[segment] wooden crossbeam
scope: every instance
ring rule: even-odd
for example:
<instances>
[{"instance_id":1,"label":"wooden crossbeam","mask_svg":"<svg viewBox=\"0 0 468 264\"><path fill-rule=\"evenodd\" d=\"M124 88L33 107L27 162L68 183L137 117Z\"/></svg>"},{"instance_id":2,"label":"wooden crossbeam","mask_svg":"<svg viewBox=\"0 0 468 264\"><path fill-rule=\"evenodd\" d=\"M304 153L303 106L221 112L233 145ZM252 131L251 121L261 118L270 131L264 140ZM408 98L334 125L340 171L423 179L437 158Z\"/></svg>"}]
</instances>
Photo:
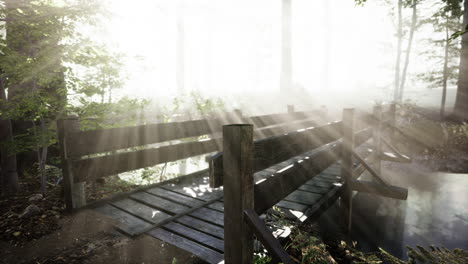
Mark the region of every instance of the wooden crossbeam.
<instances>
[{"instance_id":1,"label":"wooden crossbeam","mask_svg":"<svg viewBox=\"0 0 468 264\"><path fill-rule=\"evenodd\" d=\"M273 235L269 229L267 228L265 224L256 213L252 208L244 210L245 222L250 226L256 237L264 246L272 257L273 264L274 263L294 264L295 263L289 255L284 249L279 242Z\"/></svg>"},{"instance_id":2,"label":"wooden crossbeam","mask_svg":"<svg viewBox=\"0 0 468 264\"><path fill-rule=\"evenodd\" d=\"M406 200L408 195L408 191L406 188L396 187L398 186L388 185L384 186L380 184L374 182L355 180L351 181L351 188L356 191L369 193L402 200Z\"/></svg>"},{"instance_id":3,"label":"wooden crossbeam","mask_svg":"<svg viewBox=\"0 0 468 264\"><path fill-rule=\"evenodd\" d=\"M388 161L398 162L411 163L411 158L407 156L402 154L391 144L386 140L383 138L381 138L382 142L389 147L395 156L396 157L393 157L384 152L381 153L381 158Z\"/></svg>"},{"instance_id":4,"label":"wooden crossbeam","mask_svg":"<svg viewBox=\"0 0 468 264\"><path fill-rule=\"evenodd\" d=\"M367 170L368 170L371 175L378 181L385 186L386 186L390 185L384 181L375 170L370 167L367 162L363 159L354 151L353 150L353 155L362 165Z\"/></svg>"}]
</instances>

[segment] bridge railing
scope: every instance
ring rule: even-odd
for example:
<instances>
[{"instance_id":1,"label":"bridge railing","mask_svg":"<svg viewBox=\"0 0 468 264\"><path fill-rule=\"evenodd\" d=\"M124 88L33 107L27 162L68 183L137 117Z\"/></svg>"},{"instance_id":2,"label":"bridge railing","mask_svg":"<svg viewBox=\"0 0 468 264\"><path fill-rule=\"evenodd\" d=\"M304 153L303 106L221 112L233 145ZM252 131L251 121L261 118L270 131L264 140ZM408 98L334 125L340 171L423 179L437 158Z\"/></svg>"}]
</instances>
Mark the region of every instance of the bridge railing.
<instances>
[{"instance_id":1,"label":"bridge railing","mask_svg":"<svg viewBox=\"0 0 468 264\"><path fill-rule=\"evenodd\" d=\"M222 137L219 135L224 124L235 123L252 123L255 127L255 138L260 138L314 125L323 121L324 115L321 111L314 111L296 112L291 105L286 113L244 117L239 109L212 119L204 119L179 122L151 124L137 126L84 131L80 131L80 121L78 117L71 116L57 121L60 150L62 159L63 183L66 205L69 210L86 206L85 184L101 178L125 172L214 152L222 150ZM175 140L180 141L174 145ZM198 139L203 135L203 139Z\"/></svg>"},{"instance_id":2,"label":"bridge railing","mask_svg":"<svg viewBox=\"0 0 468 264\"><path fill-rule=\"evenodd\" d=\"M391 121L394 114L394 106L390 106L390 114L384 119L381 106L376 106L373 115L361 115L361 121L368 126L355 131L355 118L354 109L344 109L343 114L343 121L336 122L325 125L294 132L261 140L254 141L253 126L248 124L229 125L223 126L223 153L218 154L213 160L210 176L219 178L213 182L224 183L224 245L225 263L251 263L253 254L253 232L271 254L275 262L294 263L258 216L277 203L292 192L337 161L341 158L342 184L341 205L346 226L350 227L351 204L351 195L353 190L363 191L381 194L396 198L405 199L407 195L407 191L401 188L390 186L385 181L383 186L355 180L362 172L353 165L357 155L354 149L373 137L374 151L372 160L380 162L381 154L380 140L383 121ZM319 147L322 147L310 156L295 163L256 184L254 182L253 173L288 159ZM368 170L373 171L369 164L369 160L360 159L356 160ZM370 174L380 179L380 172Z\"/></svg>"}]
</instances>

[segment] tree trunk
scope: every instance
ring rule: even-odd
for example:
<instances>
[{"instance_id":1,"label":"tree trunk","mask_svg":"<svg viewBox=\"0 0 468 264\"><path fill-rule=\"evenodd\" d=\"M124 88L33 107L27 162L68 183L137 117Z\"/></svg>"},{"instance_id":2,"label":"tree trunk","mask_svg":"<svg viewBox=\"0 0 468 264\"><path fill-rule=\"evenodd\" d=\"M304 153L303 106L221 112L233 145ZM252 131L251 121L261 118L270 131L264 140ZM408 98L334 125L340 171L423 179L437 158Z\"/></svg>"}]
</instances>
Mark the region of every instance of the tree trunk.
<instances>
[{"instance_id":1,"label":"tree trunk","mask_svg":"<svg viewBox=\"0 0 468 264\"><path fill-rule=\"evenodd\" d=\"M402 43L402 4L402 0L398 0L398 14L397 35L397 53L395 67L394 91L394 101L398 101L399 97L400 75L400 67Z\"/></svg>"},{"instance_id":2,"label":"tree trunk","mask_svg":"<svg viewBox=\"0 0 468 264\"><path fill-rule=\"evenodd\" d=\"M449 20L447 16L446 21L446 32L445 46L443 76L443 85L441 102L440 117L441 121L444 121L445 117L445 112L446 96L447 90L448 74L448 70L449 50L449 36L450 38L449 31Z\"/></svg>"},{"instance_id":3,"label":"tree trunk","mask_svg":"<svg viewBox=\"0 0 468 264\"><path fill-rule=\"evenodd\" d=\"M462 120L468 120L468 33L464 33L461 38L461 49L460 62L458 83L458 87L456 96L456 100L453 114L459 119ZM468 0L464 0L464 4L463 25L463 29L465 29L468 23Z\"/></svg>"},{"instance_id":4,"label":"tree trunk","mask_svg":"<svg viewBox=\"0 0 468 264\"><path fill-rule=\"evenodd\" d=\"M11 154L6 143L11 142L13 138L11 120L0 115L0 155L1 159L0 164L1 172L0 170L1 186L1 191L2 195L15 194L19 189L17 169L17 162L15 154ZM4 79L0 78L0 100L6 103L7 99L4 83ZM0 109L3 109L3 105L0 105Z\"/></svg>"},{"instance_id":5,"label":"tree trunk","mask_svg":"<svg viewBox=\"0 0 468 264\"><path fill-rule=\"evenodd\" d=\"M280 92L288 92L292 85L292 52L291 48L292 22L292 5L291 0L282 0L282 51L281 55L282 59L281 64L280 87Z\"/></svg>"},{"instance_id":6,"label":"tree trunk","mask_svg":"<svg viewBox=\"0 0 468 264\"><path fill-rule=\"evenodd\" d=\"M176 73L177 91L179 94L183 94L185 90L185 29L184 12L183 14L184 8L184 4L183 0L179 0L178 8L177 13L177 50Z\"/></svg>"},{"instance_id":7,"label":"tree trunk","mask_svg":"<svg viewBox=\"0 0 468 264\"><path fill-rule=\"evenodd\" d=\"M414 35L416 29L417 15L417 0L413 0L412 5L412 19L409 38L408 40L408 44L405 58L404 67L402 72L401 81L400 88L399 86L398 100L401 101L403 100L404 89L406 80L407 71L409 64L409 62L412 46Z\"/></svg>"}]
</instances>

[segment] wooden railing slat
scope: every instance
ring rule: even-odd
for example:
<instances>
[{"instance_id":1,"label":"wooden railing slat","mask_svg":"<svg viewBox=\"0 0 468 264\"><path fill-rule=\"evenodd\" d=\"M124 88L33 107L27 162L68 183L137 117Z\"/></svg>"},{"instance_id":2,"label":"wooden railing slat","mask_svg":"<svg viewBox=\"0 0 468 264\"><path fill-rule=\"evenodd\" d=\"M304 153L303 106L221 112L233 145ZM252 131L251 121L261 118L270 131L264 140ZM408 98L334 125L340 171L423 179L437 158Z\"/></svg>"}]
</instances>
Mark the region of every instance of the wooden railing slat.
<instances>
[{"instance_id":1,"label":"wooden railing slat","mask_svg":"<svg viewBox=\"0 0 468 264\"><path fill-rule=\"evenodd\" d=\"M178 160L207 153L216 151L220 149L222 143L220 138L207 140L183 143L155 148L129 152L120 153L112 155L79 160L75 161L73 164L75 175L75 182L94 180L103 177L159 164Z\"/></svg>"}]
</instances>

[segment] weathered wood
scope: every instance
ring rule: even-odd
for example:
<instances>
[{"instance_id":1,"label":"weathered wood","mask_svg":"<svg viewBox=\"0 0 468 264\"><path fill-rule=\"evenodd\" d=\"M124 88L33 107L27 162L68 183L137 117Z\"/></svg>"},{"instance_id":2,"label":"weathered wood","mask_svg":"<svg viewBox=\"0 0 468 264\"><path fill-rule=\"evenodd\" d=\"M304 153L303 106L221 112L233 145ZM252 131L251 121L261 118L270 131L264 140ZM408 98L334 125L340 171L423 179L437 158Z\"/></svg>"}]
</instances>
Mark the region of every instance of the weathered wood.
<instances>
[{"instance_id":1,"label":"weathered wood","mask_svg":"<svg viewBox=\"0 0 468 264\"><path fill-rule=\"evenodd\" d=\"M244 210L244 214L246 222L251 228L255 234L258 240L260 240L272 257L273 263L295 264L295 263L281 245L264 223L252 208Z\"/></svg>"},{"instance_id":2,"label":"weathered wood","mask_svg":"<svg viewBox=\"0 0 468 264\"><path fill-rule=\"evenodd\" d=\"M322 114L318 111L309 111L305 112L298 112L278 114L263 115L250 117L243 120L245 123L249 123L253 124L256 129L263 127L269 126L276 125L289 122L296 120L306 119L314 117L318 117Z\"/></svg>"},{"instance_id":3,"label":"weathered wood","mask_svg":"<svg viewBox=\"0 0 468 264\"><path fill-rule=\"evenodd\" d=\"M191 240L178 235L172 233L161 228L155 228L147 233L154 237L170 243L197 256L206 261L213 264L217 264L223 261L223 255L216 251L203 246Z\"/></svg>"},{"instance_id":4,"label":"weathered wood","mask_svg":"<svg viewBox=\"0 0 468 264\"><path fill-rule=\"evenodd\" d=\"M341 155L341 176L344 182L343 191L341 198L340 205L342 213L342 217L345 230L350 231L352 223L351 221L352 211L352 190L350 184L352 180L353 164L352 160L352 156L353 150L355 146L354 137L354 109L343 109L343 123L342 127L343 131L343 145Z\"/></svg>"},{"instance_id":5,"label":"weathered wood","mask_svg":"<svg viewBox=\"0 0 468 264\"><path fill-rule=\"evenodd\" d=\"M138 126L85 131L77 132L72 134L73 140L73 150L69 153L73 156L79 156L135 147L140 146L168 141L185 138L195 137L221 131L222 121L217 119L213 120L204 120L195 120L179 122L152 124Z\"/></svg>"},{"instance_id":6,"label":"weathered wood","mask_svg":"<svg viewBox=\"0 0 468 264\"><path fill-rule=\"evenodd\" d=\"M122 199L124 200L117 201L111 204L114 206L133 215L143 219L148 222L155 224L160 222L172 216L159 210L141 203L135 201L130 199Z\"/></svg>"},{"instance_id":7,"label":"weathered wood","mask_svg":"<svg viewBox=\"0 0 468 264\"><path fill-rule=\"evenodd\" d=\"M196 229L212 235L218 238L223 239L224 239L224 230L223 228L216 225L211 224L205 221L200 220L196 218L187 215L179 218L175 220L175 221L185 225Z\"/></svg>"},{"instance_id":8,"label":"weathered wood","mask_svg":"<svg viewBox=\"0 0 468 264\"><path fill-rule=\"evenodd\" d=\"M225 246L224 251L226 264L251 263L253 256L253 237L250 228L244 224L245 219L243 211L254 207L253 186L253 125L229 125L223 127L223 151L224 198L225 208L224 214Z\"/></svg>"},{"instance_id":9,"label":"weathered wood","mask_svg":"<svg viewBox=\"0 0 468 264\"><path fill-rule=\"evenodd\" d=\"M371 166L354 151L352 151L352 154L358 161L373 177L373 179L375 179L380 183L386 186L389 184L383 179L381 177ZM378 160L375 160L375 157L373 157L373 161L376 162L378 162Z\"/></svg>"},{"instance_id":10,"label":"weathered wood","mask_svg":"<svg viewBox=\"0 0 468 264\"><path fill-rule=\"evenodd\" d=\"M300 186L338 160L340 154L341 144L337 143L316 153L301 162L297 162L288 168L275 174L264 181L254 186L255 192L255 210L259 215L278 202L286 196L295 190ZM270 190L276 190L273 192Z\"/></svg>"},{"instance_id":11,"label":"weathered wood","mask_svg":"<svg viewBox=\"0 0 468 264\"><path fill-rule=\"evenodd\" d=\"M257 139L261 139L276 136L283 134L285 134L299 130L303 129L317 126L320 122L316 119L306 119L308 120L304 120L288 123L272 126L264 127L266 128L256 129L254 132L254 138Z\"/></svg>"},{"instance_id":12,"label":"weathered wood","mask_svg":"<svg viewBox=\"0 0 468 264\"><path fill-rule=\"evenodd\" d=\"M151 227L151 224L117 208L110 205L106 205L96 208L95 210L103 214L108 216L116 221L118 229L127 234L133 236L140 233L146 228Z\"/></svg>"},{"instance_id":13,"label":"weathered wood","mask_svg":"<svg viewBox=\"0 0 468 264\"><path fill-rule=\"evenodd\" d=\"M145 192L141 192L130 195L131 198L136 200L141 203L145 204L149 206L155 207L158 209L174 214L179 214L184 212L190 209L190 207L161 198L150 194Z\"/></svg>"},{"instance_id":14,"label":"weathered wood","mask_svg":"<svg viewBox=\"0 0 468 264\"><path fill-rule=\"evenodd\" d=\"M395 155L395 153L383 152L382 152L380 156L382 160L394 162L405 163L411 163L412 161L413 160L409 157L405 155Z\"/></svg>"},{"instance_id":15,"label":"weathered wood","mask_svg":"<svg viewBox=\"0 0 468 264\"><path fill-rule=\"evenodd\" d=\"M319 147L337 140L341 137L341 122L336 122L322 126L289 133L285 135L254 141L254 172L257 172L301 154L308 151ZM211 180L210 178L211 187L219 187L223 182L223 174L221 173L223 165L222 161L223 157L223 153L219 153L211 159L210 174ZM360 137L363 138L367 137L367 131L364 131Z\"/></svg>"},{"instance_id":16,"label":"weathered wood","mask_svg":"<svg viewBox=\"0 0 468 264\"><path fill-rule=\"evenodd\" d=\"M284 200L303 204L308 205L312 205L322 197L322 196L323 195L319 194L297 189L285 197Z\"/></svg>"},{"instance_id":17,"label":"weathered wood","mask_svg":"<svg viewBox=\"0 0 468 264\"><path fill-rule=\"evenodd\" d=\"M210 157L209 162L209 171L210 183L210 187L215 188L219 187L223 185L223 161L222 152L220 152Z\"/></svg>"},{"instance_id":18,"label":"weathered wood","mask_svg":"<svg viewBox=\"0 0 468 264\"><path fill-rule=\"evenodd\" d=\"M354 180L351 185L353 190L361 192L365 192L375 194L382 196L398 199L402 200L406 200L408 195L408 190L404 188L399 187L390 185L384 186L380 184L374 182Z\"/></svg>"},{"instance_id":19,"label":"weathered wood","mask_svg":"<svg viewBox=\"0 0 468 264\"><path fill-rule=\"evenodd\" d=\"M392 126L396 126L396 103L391 103L389 107L390 108L389 113L390 111L388 121ZM396 139L395 136L396 134L394 130L391 130L389 134L390 135L389 140L390 138L390 144L393 145L396 143Z\"/></svg>"},{"instance_id":20,"label":"weathered wood","mask_svg":"<svg viewBox=\"0 0 468 264\"><path fill-rule=\"evenodd\" d=\"M160 197L164 199L170 200L177 203L191 207L196 207L200 206L204 204L204 202L195 198L184 195L157 187L153 188L146 191L147 192Z\"/></svg>"},{"instance_id":21,"label":"weathered wood","mask_svg":"<svg viewBox=\"0 0 468 264\"><path fill-rule=\"evenodd\" d=\"M320 200L310 207L309 206L306 212L304 213L307 218L307 221L313 221L316 219L331 206L332 206L335 201L340 197L343 191L344 190L342 186L336 186L331 189L331 190L327 192L327 194L321 197Z\"/></svg>"},{"instance_id":22,"label":"weathered wood","mask_svg":"<svg viewBox=\"0 0 468 264\"><path fill-rule=\"evenodd\" d=\"M68 211L82 207L86 205L85 183L81 180L74 180L80 176L75 174L72 166L73 160L69 153L72 152L73 145L70 143L74 141L72 134L77 132L80 130L79 126L80 126L78 117L74 116L70 116L65 119L59 119L57 122L57 131L58 135L63 176L63 185L65 200L65 204Z\"/></svg>"},{"instance_id":23,"label":"weathered wood","mask_svg":"<svg viewBox=\"0 0 468 264\"><path fill-rule=\"evenodd\" d=\"M220 226L224 226L225 222L224 223L225 216L224 214L218 211L203 207L196 210L194 212L190 213L190 215L198 218L203 220Z\"/></svg>"},{"instance_id":24,"label":"weathered wood","mask_svg":"<svg viewBox=\"0 0 468 264\"><path fill-rule=\"evenodd\" d=\"M381 173L381 163L380 154L382 151L382 144L381 140L382 128L382 118L383 120L382 106L380 105L376 105L373 109L373 114L376 121L373 125L373 148L374 150L372 155L374 155L374 164L375 172L380 175Z\"/></svg>"},{"instance_id":25,"label":"weathered wood","mask_svg":"<svg viewBox=\"0 0 468 264\"><path fill-rule=\"evenodd\" d=\"M166 229L171 232L182 236L190 239L198 243L209 247L216 250L222 254L224 247L224 241L196 230L180 224L172 222L162 226Z\"/></svg>"},{"instance_id":26,"label":"weathered wood","mask_svg":"<svg viewBox=\"0 0 468 264\"><path fill-rule=\"evenodd\" d=\"M74 182L95 180L102 177L113 175L124 172L138 169L159 164L178 160L215 151L220 149L221 143L221 139L208 139L210 140L183 143L162 147L130 152L120 153L113 155L84 159L73 162L74 170L76 177Z\"/></svg>"},{"instance_id":27,"label":"weathered wood","mask_svg":"<svg viewBox=\"0 0 468 264\"><path fill-rule=\"evenodd\" d=\"M307 205L294 202L282 200L276 204L276 206L281 207L287 209L299 211L304 212L309 206Z\"/></svg>"}]
</instances>

